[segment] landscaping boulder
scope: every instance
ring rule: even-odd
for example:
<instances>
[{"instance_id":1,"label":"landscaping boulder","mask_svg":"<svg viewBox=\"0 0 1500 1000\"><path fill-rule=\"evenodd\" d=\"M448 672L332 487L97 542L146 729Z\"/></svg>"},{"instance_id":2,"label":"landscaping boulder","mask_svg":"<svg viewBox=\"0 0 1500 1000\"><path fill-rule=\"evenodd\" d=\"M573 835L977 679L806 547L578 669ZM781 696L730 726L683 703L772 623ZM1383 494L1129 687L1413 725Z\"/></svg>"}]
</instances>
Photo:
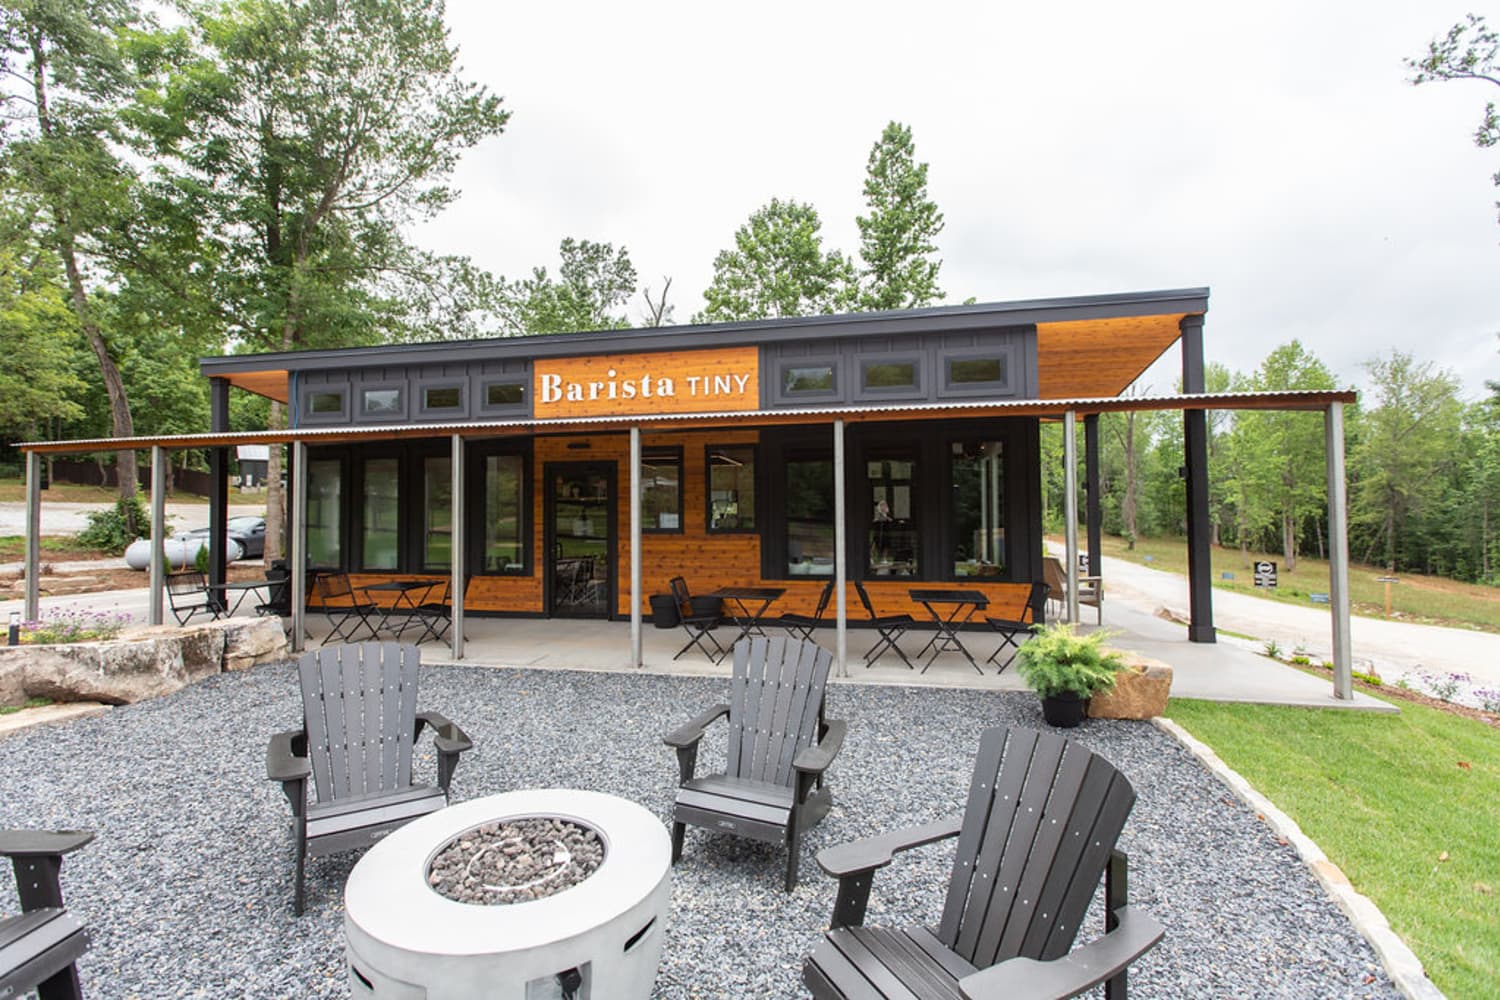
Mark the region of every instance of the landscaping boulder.
<instances>
[{"instance_id":1,"label":"landscaping boulder","mask_svg":"<svg viewBox=\"0 0 1500 1000\"><path fill-rule=\"evenodd\" d=\"M222 623L225 640L222 667L225 672L245 669L265 663L286 660L290 654L288 641L279 619L272 617L260 617L253 619L230 619Z\"/></svg>"},{"instance_id":2,"label":"landscaping boulder","mask_svg":"<svg viewBox=\"0 0 1500 1000\"><path fill-rule=\"evenodd\" d=\"M1148 719L1161 715L1165 710L1169 694L1173 672L1171 667L1158 661L1128 653L1123 655L1127 664L1116 674L1115 684L1112 691L1094 694L1090 700L1088 713L1090 717L1117 719Z\"/></svg>"}]
</instances>

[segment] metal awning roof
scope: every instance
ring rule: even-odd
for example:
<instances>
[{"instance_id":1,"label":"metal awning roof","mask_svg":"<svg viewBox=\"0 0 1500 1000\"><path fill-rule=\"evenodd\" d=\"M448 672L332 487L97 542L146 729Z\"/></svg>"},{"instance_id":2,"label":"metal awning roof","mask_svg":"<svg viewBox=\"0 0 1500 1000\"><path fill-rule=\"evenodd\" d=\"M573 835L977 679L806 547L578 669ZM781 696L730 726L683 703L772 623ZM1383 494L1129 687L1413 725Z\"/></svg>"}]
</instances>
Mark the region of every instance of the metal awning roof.
<instances>
[{"instance_id":1,"label":"metal awning roof","mask_svg":"<svg viewBox=\"0 0 1500 1000\"><path fill-rule=\"evenodd\" d=\"M18 450L41 453L92 452L159 447L176 449L294 442L329 443L459 435L476 437L620 430L639 425L642 429L782 425L847 419L851 422L1001 416L1059 418L1071 411L1079 415L1113 412L1208 410L1324 410L1332 403L1353 404L1358 395L1351 389L1213 393L1142 396L923 403L904 406L861 404L751 411L637 415L369 425L91 439L16 443Z\"/></svg>"}]
</instances>

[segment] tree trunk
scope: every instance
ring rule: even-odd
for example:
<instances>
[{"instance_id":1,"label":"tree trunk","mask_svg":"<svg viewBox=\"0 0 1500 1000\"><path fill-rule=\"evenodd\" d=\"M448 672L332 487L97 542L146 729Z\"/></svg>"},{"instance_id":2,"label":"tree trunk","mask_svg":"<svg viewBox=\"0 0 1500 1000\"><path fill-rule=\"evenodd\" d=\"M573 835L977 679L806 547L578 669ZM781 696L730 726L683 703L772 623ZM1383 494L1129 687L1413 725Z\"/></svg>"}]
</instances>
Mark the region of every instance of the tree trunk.
<instances>
[{"instance_id":1,"label":"tree trunk","mask_svg":"<svg viewBox=\"0 0 1500 1000\"><path fill-rule=\"evenodd\" d=\"M1282 517L1283 551L1286 570L1289 573L1294 571L1296 567L1297 550L1296 543L1296 528L1294 518L1291 510L1285 510Z\"/></svg>"}]
</instances>

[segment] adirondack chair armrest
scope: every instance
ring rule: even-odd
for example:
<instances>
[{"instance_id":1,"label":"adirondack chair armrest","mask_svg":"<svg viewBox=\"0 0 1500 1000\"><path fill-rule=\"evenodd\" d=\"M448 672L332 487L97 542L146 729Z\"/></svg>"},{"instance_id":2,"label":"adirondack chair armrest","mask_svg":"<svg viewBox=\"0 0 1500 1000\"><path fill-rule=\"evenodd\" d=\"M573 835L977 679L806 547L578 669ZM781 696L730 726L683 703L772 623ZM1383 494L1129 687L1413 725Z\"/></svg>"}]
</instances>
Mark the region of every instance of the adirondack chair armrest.
<instances>
[{"instance_id":1,"label":"adirondack chair armrest","mask_svg":"<svg viewBox=\"0 0 1500 1000\"><path fill-rule=\"evenodd\" d=\"M875 871L890 864L897 853L956 836L962 827L962 814L937 820L923 825L904 828L824 849L818 852L817 861L826 873L840 879L831 928L862 925Z\"/></svg>"},{"instance_id":2,"label":"adirondack chair armrest","mask_svg":"<svg viewBox=\"0 0 1500 1000\"><path fill-rule=\"evenodd\" d=\"M793 768L800 772L816 775L821 774L831 763L840 750L847 731L847 722L843 720L826 720L825 730L819 743L804 748L798 752L793 761Z\"/></svg>"},{"instance_id":3,"label":"adirondack chair armrest","mask_svg":"<svg viewBox=\"0 0 1500 1000\"><path fill-rule=\"evenodd\" d=\"M666 745L680 750L694 746L703 736L707 727L718 719L729 714L730 706L722 703L716 705L688 723L662 737Z\"/></svg>"},{"instance_id":4,"label":"adirondack chair armrest","mask_svg":"<svg viewBox=\"0 0 1500 1000\"><path fill-rule=\"evenodd\" d=\"M306 753L306 730L294 730L275 733L270 739L267 752L267 774L269 780L285 783L305 780L311 773L311 763Z\"/></svg>"},{"instance_id":5,"label":"adirondack chair armrest","mask_svg":"<svg viewBox=\"0 0 1500 1000\"><path fill-rule=\"evenodd\" d=\"M40 856L63 856L84 846L94 839L94 833L90 831L52 831L13 829L0 830L0 857L21 858Z\"/></svg>"},{"instance_id":6,"label":"adirondack chair armrest","mask_svg":"<svg viewBox=\"0 0 1500 1000\"><path fill-rule=\"evenodd\" d=\"M958 983L961 994L969 1000L985 1000L1018 996L1060 998L1074 997L1117 975L1158 942L1164 934L1164 927L1148 913L1135 906L1126 906L1114 911L1118 922L1115 929L1055 960L1042 962L1026 958L1010 959L960 979Z\"/></svg>"},{"instance_id":7,"label":"adirondack chair armrest","mask_svg":"<svg viewBox=\"0 0 1500 1000\"><path fill-rule=\"evenodd\" d=\"M460 727L438 712L420 712L416 714L417 724L417 732L419 736L423 725L429 726L434 731L434 744L440 753L461 753L473 748L472 741Z\"/></svg>"}]
</instances>

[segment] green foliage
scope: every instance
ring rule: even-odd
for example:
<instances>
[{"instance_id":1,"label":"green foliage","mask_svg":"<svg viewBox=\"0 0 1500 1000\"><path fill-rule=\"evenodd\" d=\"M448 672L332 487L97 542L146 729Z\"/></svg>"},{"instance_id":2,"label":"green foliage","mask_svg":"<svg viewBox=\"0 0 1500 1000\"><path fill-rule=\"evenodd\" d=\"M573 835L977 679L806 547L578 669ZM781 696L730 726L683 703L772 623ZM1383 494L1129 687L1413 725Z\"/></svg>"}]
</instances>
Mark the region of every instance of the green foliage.
<instances>
[{"instance_id":1,"label":"green foliage","mask_svg":"<svg viewBox=\"0 0 1500 1000\"><path fill-rule=\"evenodd\" d=\"M911 127L891 121L869 154L864 194L869 213L855 218L861 235L860 255L863 261L858 307L867 310L907 309L928 305L942 299L943 292L936 282L942 262L936 258L937 246L933 241L944 227L943 215L927 193L928 164L915 162Z\"/></svg>"},{"instance_id":2,"label":"green foliage","mask_svg":"<svg viewBox=\"0 0 1500 1000\"><path fill-rule=\"evenodd\" d=\"M564 238L559 249L561 261L558 280L550 280L545 268L536 268L530 278L506 285L500 318L510 332L517 334L537 334L586 331L623 328L629 325L627 314L619 310L635 292L637 283L636 272L625 247L617 249L611 244Z\"/></svg>"},{"instance_id":3,"label":"green foliage","mask_svg":"<svg viewBox=\"0 0 1500 1000\"><path fill-rule=\"evenodd\" d=\"M1488 27L1484 17L1470 13L1463 22L1455 23L1444 37L1430 41L1427 53L1419 59L1406 59L1406 65L1414 72L1409 81L1417 86L1428 82L1459 79L1480 81L1500 86L1500 35ZM1486 104L1480 123L1474 134L1474 143L1481 148L1490 148L1500 142L1500 116L1492 100ZM1496 172L1491 179L1500 187L1500 172Z\"/></svg>"},{"instance_id":4,"label":"green foliage","mask_svg":"<svg viewBox=\"0 0 1500 1000\"><path fill-rule=\"evenodd\" d=\"M150 522L149 516L144 503L138 494L118 499L112 507L87 514L88 526L76 536L79 543L90 548L121 554L129 544L146 533Z\"/></svg>"},{"instance_id":5,"label":"green foliage","mask_svg":"<svg viewBox=\"0 0 1500 1000\"><path fill-rule=\"evenodd\" d=\"M112 612L52 608L45 612L42 620L22 623L20 641L24 644L57 644L114 639L129 621L131 616Z\"/></svg>"},{"instance_id":6,"label":"green foliage","mask_svg":"<svg viewBox=\"0 0 1500 1000\"><path fill-rule=\"evenodd\" d=\"M1275 659L1279 659L1282 651L1278 643L1273 639L1264 642L1262 653L1267 657Z\"/></svg>"},{"instance_id":7,"label":"green foliage","mask_svg":"<svg viewBox=\"0 0 1500 1000\"><path fill-rule=\"evenodd\" d=\"M706 308L694 318L695 322L730 321L789 317L832 313L849 307L855 299L855 277L852 265L839 251L822 251L821 222L817 212L810 204L774 199L755 213L735 234L735 249L722 251L715 257L713 282L705 292Z\"/></svg>"},{"instance_id":8,"label":"green foliage","mask_svg":"<svg viewBox=\"0 0 1500 1000\"><path fill-rule=\"evenodd\" d=\"M0 427L19 437L33 438L53 421L69 421L82 416L86 384L74 369L87 359L81 359L76 316L67 306L57 258L43 248L32 245L24 260L19 249L30 241L22 224L12 228L13 219L6 219L0 250L0 353L7 361L0 369Z\"/></svg>"},{"instance_id":9,"label":"green foliage","mask_svg":"<svg viewBox=\"0 0 1500 1000\"><path fill-rule=\"evenodd\" d=\"M195 553L194 560L194 569L198 572L207 573L209 569L210 559L210 552L208 543L199 546Z\"/></svg>"},{"instance_id":10,"label":"green foliage","mask_svg":"<svg viewBox=\"0 0 1500 1000\"><path fill-rule=\"evenodd\" d=\"M1124 665L1117 652L1104 650L1103 643L1108 634L1101 630L1080 636L1071 622L1034 626L1033 635L1020 648L1017 659L1019 673L1028 686L1043 698L1070 692L1084 697L1113 688L1116 671Z\"/></svg>"}]
</instances>

